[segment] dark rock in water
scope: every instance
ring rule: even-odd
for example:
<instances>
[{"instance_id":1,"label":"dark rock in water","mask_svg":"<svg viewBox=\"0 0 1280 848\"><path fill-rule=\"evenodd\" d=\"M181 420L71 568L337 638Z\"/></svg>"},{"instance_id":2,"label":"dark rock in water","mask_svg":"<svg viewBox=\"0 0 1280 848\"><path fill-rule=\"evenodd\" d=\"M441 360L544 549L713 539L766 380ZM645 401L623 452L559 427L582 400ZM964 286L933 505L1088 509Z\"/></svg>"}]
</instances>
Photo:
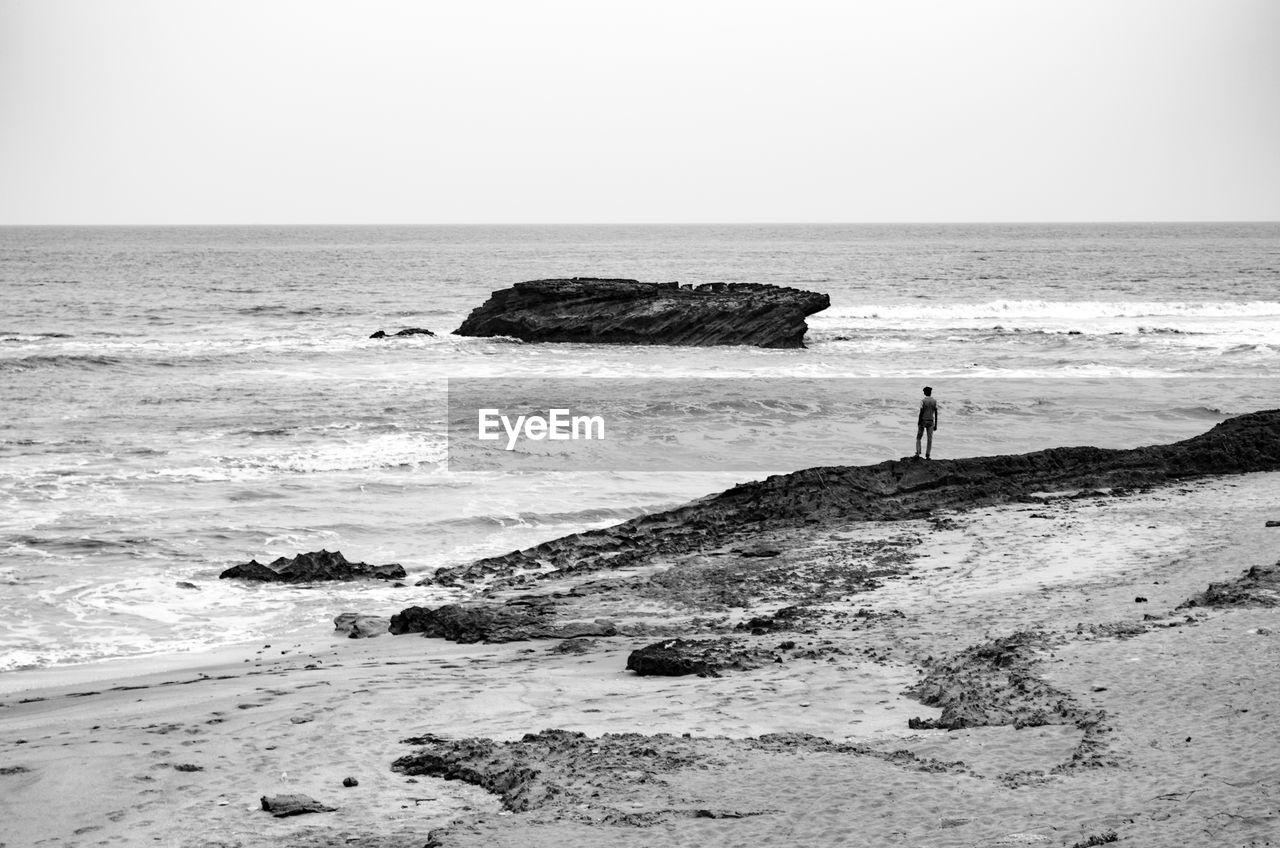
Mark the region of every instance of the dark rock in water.
<instances>
[{"instance_id":1,"label":"dark rock in water","mask_svg":"<svg viewBox=\"0 0 1280 848\"><path fill-rule=\"evenodd\" d=\"M1271 528L1272 527L1280 527L1280 520L1269 520L1265 522L1265 527Z\"/></svg>"},{"instance_id":2,"label":"dark rock in water","mask_svg":"<svg viewBox=\"0 0 1280 848\"><path fill-rule=\"evenodd\" d=\"M642 676L680 676L693 674L715 678L723 670L748 670L779 661L779 655L765 649L747 647L732 639L686 640L675 639L653 644L632 652L628 658L626 668Z\"/></svg>"},{"instance_id":3,"label":"dark rock in water","mask_svg":"<svg viewBox=\"0 0 1280 848\"><path fill-rule=\"evenodd\" d=\"M534 579L626 567L725 544L754 543L761 533L837 522L923 518L938 510L964 509L1020 501L1037 491L1146 486L1211 475L1280 470L1280 409L1229 418L1206 433L1180 442L1125 450L1088 447L1062 447L1025 454L924 462L888 461L876 465L813 468L739 485L722 493L667 511L636 517L618 525L563 537L526 549L435 572L435 582L448 585L528 572Z\"/></svg>"},{"instance_id":4,"label":"dark rock in water","mask_svg":"<svg viewBox=\"0 0 1280 848\"><path fill-rule=\"evenodd\" d=\"M390 622L386 617L354 612L346 612L335 617L334 622L336 631L347 633L350 638L371 638L389 632Z\"/></svg>"},{"instance_id":5,"label":"dark rock in water","mask_svg":"<svg viewBox=\"0 0 1280 848\"><path fill-rule=\"evenodd\" d=\"M344 787L350 788L358 786L359 782L356 778L348 776L349 777L344 778L342 782Z\"/></svg>"},{"instance_id":6,"label":"dark rock in water","mask_svg":"<svg viewBox=\"0 0 1280 848\"><path fill-rule=\"evenodd\" d=\"M186 581L176 581L174 585L178 588L195 590L199 590L200 587L190 582Z\"/></svg>"},{"instance_id":7,"label":"dark rock in water","mask_svg":"<svg viewBox=\"0 0 1280 848\"><path fill-rule=\"evenodd\" d=\"M434 336L435 334L430 330L422 328L405 328L393 334L387 334L384 330L379 330L372 334L369 338L374 339L378 339L396 337L402 337L419 335Z\"/></svg>"},{"instance_id":8,"label":"dark rock in water","mask_svg":"<svg viewBox=\"0 0 1280 848\"><path fill-rule=\"evenodd\" d=\"M484 604L446 605L437 608L409 607L391 617L390 632L394 634L416 633L466 644L481 642L495 643L541 639L560 639L590 636L616 636L616 627L609 621L557 623L553 622L553 601L548 598L536 598L523 602L513 602L501 605Z\"/></svg>"},{"instance_id":9,"label":"dark rock in water","mask_svg":"<svg viewBox=\"0 0 1280 848\"><path fill-rule=\"evenodd\" d=\"M774 348L802 348L807 325L804 318L830 306L829 295L763 284L713 283L695 287L673 283L646 283L624 279L573 278L529 281L493 293L488 301L473 311L454 334L468 336L506 336L532 342L560 342L710 346L715 345L750 345Z\"/></svg>"},{"instance_id":10,"label":"dark rock in water","mask_svg":"<svg viewBox=\"0 0 1280 848\"><path fill-rule=\"evenodd\" d=\"M263 810L270 812L277 817L285 817L310 813L335 811L336 808L324 805L309 796L297 794L285 794L287 795L267 796L261 796L261 805Z\"/></svg>"},{"instance_id":11,"label":"dark rock in water","mask_svg":"<svg viewBox=\"0 0 1280 848\"><path fill-rule=\"evenodd\" d=\"M1178 609L1202 606L1220 607L1225 606L1280 606L1280 561L1275 564L1251 567L1245 574L1233 581L1210 584L1206 591L1179 605Z\"/></svg>"},{"instance_id":12,"label":"dark rock in water","mask_svg":"<svg viewBox=\"0 0 1280 848\"><path fill-rule=\"evenodd\" d=\"M371 565L362 562L356 563L349 562L341 553L322 550L317 552L301 553L291 559L279 557L267 566L254 560L228 569L219 574L221 579L234 578L256 581L296 583L303 582L349 580L367 578L390 580L404 578L407 574L400 564Z\"/></svg>"}]
</instances>

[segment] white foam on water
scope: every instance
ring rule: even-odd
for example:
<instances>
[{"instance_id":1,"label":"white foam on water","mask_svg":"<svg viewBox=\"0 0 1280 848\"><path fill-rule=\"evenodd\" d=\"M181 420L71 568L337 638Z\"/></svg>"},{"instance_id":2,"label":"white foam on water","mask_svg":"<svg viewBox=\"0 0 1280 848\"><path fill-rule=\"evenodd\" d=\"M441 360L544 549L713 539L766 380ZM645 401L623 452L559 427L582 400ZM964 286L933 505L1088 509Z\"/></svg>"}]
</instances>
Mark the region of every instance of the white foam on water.
<instances>
[{"instance_id":1,"label":"white foam on water","mask_svg":"<svg viewBox=\"0 0 1280 848\"><path fill-rule=\"evenodd\" d=\"M1157 318L1161 317L1262 319L1280 317L1280 301L1191 301L1187 302L1145 301L1057 301L1035 300L996 300L980 303L874 304L832 307L809 318L874 320L909 328L915 320L941 321L950 320L1031 319L1048 319L1059 321L1118 318Z\"/></svg>"},{"instance_id":2,"label":"white foam on water","mask_svg":"<svg viewBox=\"0 0 1280 848\"><path fill-rule=\"evenodd\" d=\"M248 451L242 454L223 454L211 457L208 465L195 465L159 468L152 472L156 476L208 481L233 481L248 480L284 473L299 474L371 470L395 468L441 469L446 459L446 440L440 433L403 432L377 435L361 440L349 439L298 449L274 450L267 448Z\"/></svg>"}]
</instances>

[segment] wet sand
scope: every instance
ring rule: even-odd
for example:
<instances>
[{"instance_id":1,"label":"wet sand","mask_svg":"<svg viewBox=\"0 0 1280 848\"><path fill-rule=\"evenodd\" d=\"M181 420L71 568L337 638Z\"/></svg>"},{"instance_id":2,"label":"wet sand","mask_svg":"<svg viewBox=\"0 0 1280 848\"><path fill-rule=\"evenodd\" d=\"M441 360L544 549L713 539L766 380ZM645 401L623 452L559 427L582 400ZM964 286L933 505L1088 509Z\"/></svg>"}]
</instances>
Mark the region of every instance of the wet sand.
<instances>
[{"instance_id":1,"label":"wet sand","mask_svg":"<svg viewBox=\"0 0 1280 848\"><path fill-rule=\"evenodd\" d=\"M1176 608L1208 585L1277 560L1280 536L1280 473L1214 479L1117 497L1060 498L900 521L823 526L771 540L776 558L709 551L685 566L722 582L653 582L598 575L554 587L577 618L609 617L632 635L463 646L413 635L350 641L320 625L308 641L237 648L166 671L100 666L59 682L55 673L0 677L0 845L340 846L758 845L1073 845L1112 839L1122 845L1270 845L1280 828L1280 746L1273 731L1280 708L1280 607ZM730 640L779 660L715 677L642 677L624 669L630 651L674 634ZM922 680L942 681L952 694L1023 717L1015 724L925 730L951 713L908 694ZM261 795L306 793L336 811L276 819L259 808ZM470 764L470 780L444 780L391 764L422 749L436 751L455 768ZM800 599L811 614L783 628L734 629ZM729 588L769 575L776 597L742 607ZM865 568L866 586L837 580L814 563ZM452 743L470 737L489 740L485 761L468 761ZM539 773L497 790L523 763ZM1016 635L1023 640L1002 653L983 647ZM530 737L552 727L585 735ZM1001 675L1011 667L1022 674L1020 690ZM990 688L965 692L962 677Z\"/></svg>"}]
</instances>

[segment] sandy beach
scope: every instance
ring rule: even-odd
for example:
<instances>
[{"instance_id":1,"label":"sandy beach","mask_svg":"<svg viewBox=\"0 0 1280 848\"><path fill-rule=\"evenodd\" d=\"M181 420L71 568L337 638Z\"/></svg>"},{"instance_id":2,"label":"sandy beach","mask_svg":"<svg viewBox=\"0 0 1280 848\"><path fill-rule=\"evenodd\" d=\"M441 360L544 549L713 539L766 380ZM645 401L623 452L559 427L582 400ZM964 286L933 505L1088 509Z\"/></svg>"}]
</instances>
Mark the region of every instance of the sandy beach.
<instances>
[{"instance_id":1,"label":"sandy beach","mask_svg":"<svg viewBox=\"0 0 1280 848\"><path fill-rule=\"evenodd\" d=\"M751 845L781 840L802 845L1270 845L1280 819L1280 756L1269 729L1280 704L1275 662L1280 610L1261 604L1177 607L1215 583L1274 562L1280 474L1259 473L1167 486L1121 496L1074 497L1047 492L1035 502L937 514L921 520L823 526L786 540L778 557L707 551L704 557L746 579L780 567L797 576L845 551L848 569L862 568L865 586L780 587L777 602L739 607L685 590L631 597L629 617L620 616L623 596L588 579L558 586L576 620L609 617L626 636L463 645L408 634L353 641L320 627L308 641L252 645L150 673L144 661L79 669L69 685L50 672L0 679L0 840L4 845L327 846ZM750 659L715 676L641 676L625 669L629 652L674 633L734 642ZM948 706L920 703L920 681L942 680L990 721L947 731ZM335 810L280 819L261 810L261 797L304 794ZM775 612L802 588L819 612L781 627L735 627Z\"/></svg>"}]
</instances>

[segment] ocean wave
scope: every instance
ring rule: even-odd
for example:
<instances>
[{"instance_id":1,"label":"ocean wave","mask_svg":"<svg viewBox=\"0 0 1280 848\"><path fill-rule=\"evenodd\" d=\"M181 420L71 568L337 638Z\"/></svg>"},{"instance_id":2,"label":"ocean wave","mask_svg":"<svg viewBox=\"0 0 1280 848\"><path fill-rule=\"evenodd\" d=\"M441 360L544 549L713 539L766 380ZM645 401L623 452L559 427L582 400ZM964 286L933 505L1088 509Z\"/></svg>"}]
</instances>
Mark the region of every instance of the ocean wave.
<instances>
[{"instance_id":1,"label":"ocean wave","mask_svg":"<svg viewBox=\"0 0 1280 848\"><path fill-rule=\"evenodd\" d=\"M651 506L630 508L593 508L573 511L545 512L492 513L454 518L433 522L433 526L444 528L478 528L483 529L525 527L577 527L602 522L622 521L655 509Z\"/></svg>"},{"instance_id":2,"label":"ocean wave","mask_svg":"<svg viewBox=\"0 0 1280 848\"><path fill-rule=\"evenodd\" d=\"M212 458L212 464L160 469L155 472L159 476L211 481L242 479L279 473L317 473L399 468L441 467L446 460L446 442L443 436L421 433L400 433L375 437L365 441L322 445L289 451L216 456Z\"/></svg>"},{"instance_id":3,"label":"ocean wave","mask_svg":"<svg viewBox=\"0 0 1280 848\"><path fill-rule=\"evenodd\" d=\"M32 355L16 359L0 359L0 372L22 372L36 370L43 368L67 368L88 369L120 365L124 361L118 357L96 354L73 355L69 354L57 354L53 355Z\"/></svg>"},{"instance_id":4,"label":"ocean wave","mask_svg":"<svg viewBox=\"0 0 1280 848\"><path fill-rule=\"evenodd\" d=\"M997 300L980 303L874 304L830 308L810 318L861 320L899 322L906 324L916 321L1047 319L1059 321L1123 318L1227 318L1260 319L1280 316L1280 301L1174 301L1166 302Z\"/></svg>"},{"instance_id":5,"label":"ocean wave","mask_svg":"<svg viewBox=\"0 0 1280 848\"><path fill-rule=\"evenodd\" d=\"M283 304L264 304L237 309L238 314L251 315L266 315L297 316L318 315L327 313L335 314L338 310L327 310L319 306L311 307L299 307Z\"/></svg>"},{"instance_id":6,"label":"ocean wave","mask_svg":"<svg viewBox=\"0 0 1280 848\"><path fill-rule=\"evenodd\" d=\"M15 330L0 330L0 341L11 342L25 342L38 341L46 339L58 339L73 338L72 334L60 332L31 332Z\"/></svg>"}]
</instances>

